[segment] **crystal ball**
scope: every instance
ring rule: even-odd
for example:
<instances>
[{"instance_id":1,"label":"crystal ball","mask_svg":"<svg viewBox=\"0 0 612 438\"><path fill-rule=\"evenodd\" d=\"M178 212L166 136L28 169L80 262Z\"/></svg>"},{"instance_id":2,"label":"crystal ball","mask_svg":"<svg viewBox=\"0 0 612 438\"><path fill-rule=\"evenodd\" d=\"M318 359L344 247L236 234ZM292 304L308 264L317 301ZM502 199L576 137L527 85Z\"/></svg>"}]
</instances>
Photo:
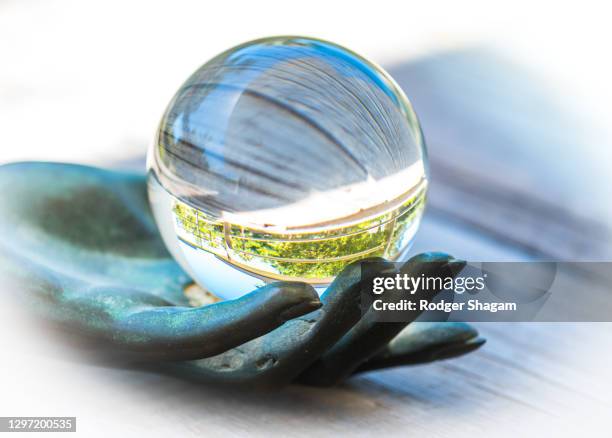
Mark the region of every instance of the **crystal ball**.
<instances>
[{"instance_id":1,"label":"crystal ball","mask_svg":"<svg viewBox=\"0 0 612 438\"><path fill-rule=\"evenodd\" d=\"M391 260L403 260L417 229L424 208L427 185L426 151L418 119L401 89L382 68L338 44L305 37L276 37L248 42L222 53L196 70L179 89L165 110L148 156L148 187L150 204L164 241L173 256L201 287L222 298L235 298L273 281L304 281L322 291L344 267L357 260L378 256Z\"/></svg>"}]
</instances>

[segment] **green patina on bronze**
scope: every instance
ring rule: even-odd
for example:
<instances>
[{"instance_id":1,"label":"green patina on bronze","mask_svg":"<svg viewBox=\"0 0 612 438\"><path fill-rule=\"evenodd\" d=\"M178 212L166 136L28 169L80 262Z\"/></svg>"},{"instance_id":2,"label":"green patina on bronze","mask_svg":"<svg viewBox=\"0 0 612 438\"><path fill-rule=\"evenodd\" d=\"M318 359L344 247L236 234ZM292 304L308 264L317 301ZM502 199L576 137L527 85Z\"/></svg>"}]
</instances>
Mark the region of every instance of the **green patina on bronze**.
<instances>
[{"instance_id":1,"label":"green patina on bronze","mask_svg":"<svg viewBox=\"0 0 612 438\"><path fill-rule=\"evenodd\" d=\"M483 342L467 324L451 323L382 324L367 314L362 317L358 306L361 265L355 262L343 271L320 299L307 284L280 282L261 288L236 300L195 308L190 306L182 290L192 282L165 250L148 207L144 175L111 171L76 165L48 163L19 163L0 167L0 234L0 274L6 291L22 302L21 306L41 320L49 321L74 337L86 339L90 348L120 362L131 361L154 370L200 381L234 383L258 386L280 386L296 381L319 385L335 384L354 373L383 367L425 362L460 355L478 348ZM416 276L437 263L445 269L457 262L445 254L423 254L412 259L404 268ZM380 270L390 266L380 259Z\"/></svg>"}]
</instances>

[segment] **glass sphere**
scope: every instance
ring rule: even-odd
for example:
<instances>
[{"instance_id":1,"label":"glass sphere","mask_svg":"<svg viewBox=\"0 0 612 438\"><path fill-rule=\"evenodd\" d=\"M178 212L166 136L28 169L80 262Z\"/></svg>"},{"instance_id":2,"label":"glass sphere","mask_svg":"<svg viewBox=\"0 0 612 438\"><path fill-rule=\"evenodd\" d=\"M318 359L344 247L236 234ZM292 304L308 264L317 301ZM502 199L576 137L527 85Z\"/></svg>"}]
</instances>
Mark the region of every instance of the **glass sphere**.
<instances>
[{"instance_id":1,"label":"glass sphere","mask_svg":"<svg viewBox=\"0 0 612 438\"><path fill-rule=\"evenodd\" d=\"M303 37L276 37L246 43L224 52L202 66L181 86L164 113L148 157L149 200L168 250L189 274L207 290L223 298L236 298L266 283L279 280L306 281L322 291L346 265L363 258L378 256L402 261L415 234L424 207L427 184L426 152L418 120L404 93L383 69L349 50L329 42Z\"/></svg>"}]
</instances>

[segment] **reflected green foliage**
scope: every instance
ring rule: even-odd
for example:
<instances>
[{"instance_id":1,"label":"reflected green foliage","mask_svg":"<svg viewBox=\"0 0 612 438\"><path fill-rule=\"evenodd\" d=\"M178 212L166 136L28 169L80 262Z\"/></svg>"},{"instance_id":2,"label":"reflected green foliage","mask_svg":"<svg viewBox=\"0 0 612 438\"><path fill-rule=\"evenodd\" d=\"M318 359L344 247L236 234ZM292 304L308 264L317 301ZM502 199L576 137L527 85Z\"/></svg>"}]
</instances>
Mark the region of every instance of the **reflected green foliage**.
<instances>
[{"instance_id":1,"label":"reflected green foliage","mask_svg":"<svg viewBox=\"0 0 612 438\"><path fill-rule=\"evenodd\" d=\"M411 236L410 230L419 216L425 204L424 190L411 198L395 210L347 227L297 234L281 234L267 232L215 221L204 213L178 200L174 202L173 210L177 223L177 233L181 239L191 245L213 253L222 258L240 264L246 269L290 277L312 279L323 279L336 276L345 267L352 262L369 257L379 257L394 258L406 245L405 239Z\"/></svg>"}]
</instances>

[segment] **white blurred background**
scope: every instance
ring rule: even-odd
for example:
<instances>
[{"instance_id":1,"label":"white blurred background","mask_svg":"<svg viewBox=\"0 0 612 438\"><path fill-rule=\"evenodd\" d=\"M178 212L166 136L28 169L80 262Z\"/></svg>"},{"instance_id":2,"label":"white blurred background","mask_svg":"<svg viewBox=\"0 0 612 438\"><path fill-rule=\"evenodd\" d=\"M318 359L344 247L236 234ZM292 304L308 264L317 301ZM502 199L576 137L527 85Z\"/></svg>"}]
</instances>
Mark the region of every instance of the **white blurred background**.
<instances>
[{"instance_id":1,"label":"white blurred background","mask_svg":"<svg viewBox=\"0 0 612 438\"><path fill-rule=\"evenodd\" d=\"M556 95L573 101L583 115L607 131L601 141L610 140L609 103L612 99L612 59L609 55L610 27L606 2L468 1L455 2L425 1L416 2L364 1L339 2L310 0L306 2L268 1L242 2L160 1L31 1L3 0L0 4L0 122L3 134L0 149L0 162L31 159L45 159L95 163L129 154L141 155L153 135L158 119L172 95L192 71L217 53L248 40L271 35L294 34L320 37L346 46L384 66L449 49L484 45L502 51L539 74Z\"/></svg>"}]
</instances>

